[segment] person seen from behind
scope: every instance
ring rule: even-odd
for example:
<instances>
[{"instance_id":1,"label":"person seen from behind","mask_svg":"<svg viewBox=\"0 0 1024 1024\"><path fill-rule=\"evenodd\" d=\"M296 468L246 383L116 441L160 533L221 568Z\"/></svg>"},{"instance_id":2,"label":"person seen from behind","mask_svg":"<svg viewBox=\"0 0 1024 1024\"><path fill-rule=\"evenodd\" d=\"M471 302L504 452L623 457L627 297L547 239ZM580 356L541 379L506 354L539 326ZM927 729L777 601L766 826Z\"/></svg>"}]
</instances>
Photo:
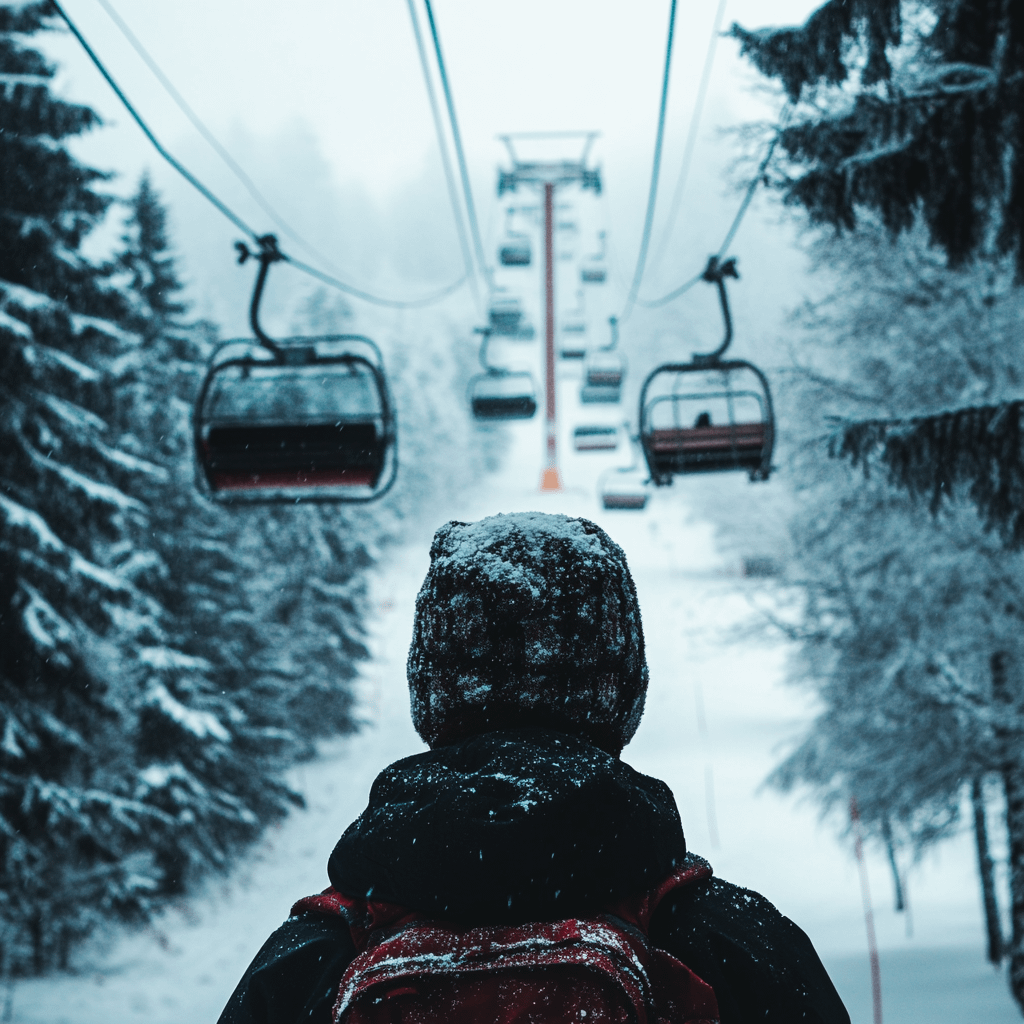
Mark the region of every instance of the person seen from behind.
<instances>
[{"instance_id":1,"label":"person seen from behind","mask_svg":"<svg viewBox=\"0 0 1024 1024\"><path fill-rule=\"evenodd\" d=\"M345 830L328 861L329 889L294 905L291 917L269 938L244 975L220 1018L220 1024L300 1024L461 1021L539 1024L548 1020L713 1022L724 1024L849 1024L849 1017L807 936L762 896L715 877L708 862L688 851L674 797L665 783L640 774L619 758L641 721L648 681L639 604L623 551L602 529L587 520L537 513L518 513L444 526L434 536L429 570L418 597L407 669L413 724L430 749L395 762L376 777L366 810Z\"/></svg>"}]
</instances>

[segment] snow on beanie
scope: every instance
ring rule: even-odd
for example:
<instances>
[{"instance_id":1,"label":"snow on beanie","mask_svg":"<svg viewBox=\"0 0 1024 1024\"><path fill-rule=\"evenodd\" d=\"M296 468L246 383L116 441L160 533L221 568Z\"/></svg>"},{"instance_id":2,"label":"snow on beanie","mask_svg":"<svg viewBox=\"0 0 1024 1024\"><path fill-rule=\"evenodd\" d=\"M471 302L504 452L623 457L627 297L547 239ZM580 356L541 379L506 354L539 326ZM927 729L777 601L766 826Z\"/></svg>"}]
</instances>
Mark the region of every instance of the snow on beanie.
<instances>
[{"instance_id":1,"label":"snow on beanie","mask_svg":"<svg viewBox=\"0 0 1024 1024\"><path fill-rule=\"evenodd\" d=\"M431 747L448 744L481 732L525 726L545 727L580 735L616 757L635 732L642 714L648 679L641 619L636 592L622 549L597 525L585 519L531 512L499 515L473 523L450 522L436 531L431 550L431 565L418 597L407 667L413 725Z\"/></svg>"}]
</instances>

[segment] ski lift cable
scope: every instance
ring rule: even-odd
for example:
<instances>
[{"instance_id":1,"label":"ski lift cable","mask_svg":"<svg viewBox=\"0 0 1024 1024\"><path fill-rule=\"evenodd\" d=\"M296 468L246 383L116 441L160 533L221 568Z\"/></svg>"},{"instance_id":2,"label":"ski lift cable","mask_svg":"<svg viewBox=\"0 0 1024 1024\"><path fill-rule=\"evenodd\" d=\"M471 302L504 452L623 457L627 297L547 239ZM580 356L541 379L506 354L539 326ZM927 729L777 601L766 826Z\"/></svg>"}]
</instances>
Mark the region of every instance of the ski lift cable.
<instances>
[{"instance_id":1,"label":"ski lift cable","mask_svg":"<svg viewBox=\"0 0 1024 1024\"><path fill-rule=\"evenodd\" d=\"M694 107L684 146L684 151L679 173L659 248L654 257L653 266L660 264L668 247L691 167L704 106L707 97L717 44L728 0L719 0L709 40L702 73L694 103Z\"/></svg>"},{"instance_id":2,"label":"ski lift cable","mask_svg":"<svg viewBox=\"0 0 1024 1024\"><path fill-rule=\"evenodd\" d=\"M57 0L53 0L54 7L131 116L160 155L184 178L241 231L248 235L254 241L258 240L259 234L221 201L169 152L161 144L102 62Z\"/></svg>"},{"instance_id":3,"label":"ski lift cable","mask_svg":"<svg viewBox=\"0 0 1024 1024\"><path fill-rule=\"evenodd\" d=\"M480 305L479 297L477 293L475 268L458 195L458 190L445 136L433 81L431 76L427 54L413 0L406 0L433 121L447 186L451 206L467 275L476 305Z\"/></svg>"},{"instance_id":4,"label":"ski lift cable","mask_svg":"<svg viewBox=\"0 0 1024 1024\"><path fill-rule=\"evenodd\" d=\"M677 5L676 0L671 0L664 69L651 178L642 237L633 279L620 320L625 321L632 310L638 295L640 284L643 278L653 223L653 218L656 202L664 135L676 11Z\"/></svg>"},{"instance_id":5,"label":"ski lift cable","mask_svg":"<svg viewBox=\"0 0 1024 1024\"><path fill-rule=\"evenodd\" d=\"M450 85L443 56L439 33L430 0L424 0L440 76L445 96L453 142L458 162L464 195L465 204L475 251L481 273L488 279L487 267L469 177Z\"/></svg>"},{"instance_id":6,"label":"ski lift cable","mask_svg":"<svg viewBox=\"0 0 1024 1024\"><path fill-rule=\"evenodd\" d=\"M52 0L54 8L140 129L156 150L180 175L237 228L259 246L263 237L208 188L163 146L64 9L59 0ZM362 290L280 252L280 258L290 263L297 269L341 291L372 304L392 308L412 308L426 306L442 300L466 283L466 276L440 290L422 298L413 300L397 300L384 298Z\"/></svg>"},{"instance_id":7,"label":"ski lift cable","mask_svg":"<svg viewBox=\"0 0 1024 1024\"><path fill-rule=\"evenodd\" d=\"M158 80L170 97L199 133L214 150L259 206L281 230L308 252L333 270L332 261L289 225L262 193L248 174L207 127L117 11L109 0L97 0L132 47Z\"/></svg>"},{"instance_id":8,"label":"ski lift cable","mask_svg":"<svg viewBox=\"0 0 1024 1024\"><path fill-rule=\"evenodd\" d=\"M783 111L779 121L779 125L755 174L747 187L744 197L729 229L715 257L719 261L723 260L737 233L752 200L758 186L761 182L783 131L787 125L793 107L789 105ZM637 304L645 308L658 308L674 301L699 282L705 279L705 272L702 271L665 295L655 300L636 300Z\"/></svg>"}]
</instances>

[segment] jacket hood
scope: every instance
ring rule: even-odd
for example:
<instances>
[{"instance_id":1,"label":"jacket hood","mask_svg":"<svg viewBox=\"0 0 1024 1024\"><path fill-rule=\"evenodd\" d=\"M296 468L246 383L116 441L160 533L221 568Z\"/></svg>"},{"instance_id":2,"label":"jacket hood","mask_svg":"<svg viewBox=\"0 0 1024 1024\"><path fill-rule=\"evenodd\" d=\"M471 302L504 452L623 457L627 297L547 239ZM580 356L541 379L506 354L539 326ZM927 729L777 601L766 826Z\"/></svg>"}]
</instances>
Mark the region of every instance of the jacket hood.
<instances>
[{"instance_id":1,"label":"jacket hood","mask_svg":"<svg viewBox=\"0 0 1024 1024\"><path fill-rule=\"evenodd\" d=\"M670 789L578 737L543 729L518 729L486 733L395 762L381 773L372 785L368 807L339 839L327 866L332 885L342 893L395 903L445 919L497 924L580 915L657 885L681 863L687 853L680 818Z\"/></svg>"}]
</instances>

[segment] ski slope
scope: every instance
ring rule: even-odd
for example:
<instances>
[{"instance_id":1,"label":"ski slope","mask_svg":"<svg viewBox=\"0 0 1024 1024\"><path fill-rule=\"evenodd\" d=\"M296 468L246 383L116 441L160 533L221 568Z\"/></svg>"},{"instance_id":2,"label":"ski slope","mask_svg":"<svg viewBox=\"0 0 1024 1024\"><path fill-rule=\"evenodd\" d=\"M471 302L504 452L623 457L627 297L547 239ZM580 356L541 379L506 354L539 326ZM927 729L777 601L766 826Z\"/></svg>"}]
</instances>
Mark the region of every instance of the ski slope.
<instances>
[{"instance_id":1,"label":"ski slope","mask_svg":"<svg viewBox=\"0 0 1024 1024\"><path fill-rule=\"evenodd\" d=\"M737 629L754 615L751 599L756 586L716 551L712 524L692 521L684 484L655 495L646 512L601 512L594 487L599 470L624 461L624 454L575 456L566 443L571 424L563 424L562 457L565 491L540 494L541 425L517 426L506 468L472 496L453 495L445 518L470 520L499 512L532 509L586 516L600 523L627 551L643 613L651 680L644 722L622 756L638 770L667 780L676 796L690 848L709 858L719 876L762 892L808 932L829 968L857 1024L871 1020L870 988L861 897L851 843L836 839L836 822L820 823L812 805L761 787L786 741L796 736L813 711L802 695L782 685L785 645ZM391 550L372 579L371 659L360 682L363 728L357 736L324 744L320 758L291 772L291 781L308 803L270 831L229 878L214 879L204 893L166 913L153 927L84 951L75 974L22 982L9 993L5 1019L32 1024L173 1024L216 1020L237 980L268 934L286 917L292 901L327 886L326 862L337 836L362 811L372 779L389 762L424 748L409 722L404 668L416 594L427 567L430 535L439 522L429 522L404 547ZM879 941L886 1020L911 1023L972 1017L994 1024L1020 1020L1003 977L984 962L980 902L969 835L947 844L908 873L914 936L908 937L905 915L893 913L891 877L881 850L867 850Z\"/></svg>"}]
</instances>

